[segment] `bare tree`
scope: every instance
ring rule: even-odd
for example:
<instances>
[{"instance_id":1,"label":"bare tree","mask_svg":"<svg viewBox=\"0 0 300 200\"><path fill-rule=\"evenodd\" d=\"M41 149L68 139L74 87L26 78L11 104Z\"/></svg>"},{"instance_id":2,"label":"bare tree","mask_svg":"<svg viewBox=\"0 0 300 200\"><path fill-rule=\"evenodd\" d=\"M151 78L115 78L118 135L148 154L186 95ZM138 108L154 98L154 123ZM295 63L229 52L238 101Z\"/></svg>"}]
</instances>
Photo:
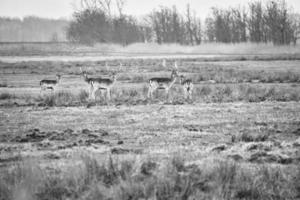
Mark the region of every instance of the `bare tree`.
<instances>
[{"instance_id":1,"label":"bare tree","mask_svg":"<svg viewBox=\"0 0 300 200\"><path fill-rule=\"evenodd\" d=\"M266 26L264 17L264 13L263 9L262 4L260 1L256 1L254 2L250 2L249 5L249 16L247 21L248 25L249 33L251 42L267 42L266 34Z\"/></svg>"},{"instance_id":2,"label":"bare tree","mask_svg":"<svg viewBox=\"0 0 300 200\"><path fill-rule=\"evenodd\" d=\"M298 37L299 39L300 37L300 14L298 13L294 13L290 15L290 19L293 32L292 36L293 44L296 45Z\"/></svg>"},{"instance_id":3,"label":"bare tree","mask_svg":"<svg viewBox=\"0 0 300 200\"><path fill-rule=\"evenodd\" d=\"M267 0L265 3L260 1L251 1L248 5L247 9L244 7L237 7L225 9L213 8L211 14L205 20L205 29L203 32L201 21L197 16L195 11L192 10L189 4L187 4L185 13L178 12L176 6L171 7L161 7L151 12L146 19L147 23L141 24L134 18L125 14L124 9L127 0L81 0L82 11L75 12L77 23L71 23L68 34L75 37L68 38L79 38L84 41L107 41L121 43L125 45L135 41L155 41L160 44L163 43L176 43L194 45L199 45L203 38L211 42L237 43L249 41L254 42L272 42L277 45L295 43L299 34L300 25L299 18L291 12L288 8L285 0Z\"/></svg>"},{"instance_id":4,"label":"bare tree","mask_svg":"<svg viewBox=\"0 0 300 200\"><path fill-rule=\"evenodd\" d=\"M175 6L171 8L162 7L157 11L153 11L149 17L150 24L155 34L155 38L158 43L167 43L194 44L201 44L201 22L199 18L197 18L195 12L194 12L192 16L189 5L187 5L187 12L185 17L180 14Z\"/></svg>"},{"instance_id":5,"label":"bare tree","mask_svg":"<svg viewBox=\"0 0 300 200\"><path fill-rule=\"evenodd\" d=\"M112 10L111 8L112 0L96 0L101 7L111 19L112 16Z\"/></svg>"},{"instance_id":6,"label":"bare tree","mask_svg":"<svg viewBox=\"0 0 300 200\"><path fill-rule=\"evenodd\" d=\"M207 17L205 20L205 29L206 41L207 39L210 43L211 42L215 41L215 32L214 19L211 17Z\"/></svg>"},{"instance_id":7,"label":"bare tree","mask_svg":"<svg viewBox=\"0 0 300 200\"><path fill-rule=\"evenodd\" d=\"M289 16L286 2L283 0L281 0L276 1L271 1L267 3L265 16L267 25L268 25L269 31L269 35L271 39L272 42L277 45L288 44L293 41L292 40L293 31L292 28L293 28L291 23L289 20Z\"/></svg>"},{"instance_id":8,"label":"bare tree","mask_svg":"<svg viewBox=\"0 0 300 200\"><path fill-rule=\"evenodd\" d=\"M126 1L124 0L116 0L116 4L118 11L120 19L123 15L123 11Z\"/></svg>"},{"instance_id":9,"label":"bare tree","mask_svg":"<svg viewBox=\"0 0 300 200\"><path fill-rule=\"evenodd\" d=\"M193 30L192 25L192 18L190 8L190 4L187 4L186 13L186 26L189 37L190 43L191 44L193 45L194 43L193 31L192 28Z\"/></svg>"}]
</instances>

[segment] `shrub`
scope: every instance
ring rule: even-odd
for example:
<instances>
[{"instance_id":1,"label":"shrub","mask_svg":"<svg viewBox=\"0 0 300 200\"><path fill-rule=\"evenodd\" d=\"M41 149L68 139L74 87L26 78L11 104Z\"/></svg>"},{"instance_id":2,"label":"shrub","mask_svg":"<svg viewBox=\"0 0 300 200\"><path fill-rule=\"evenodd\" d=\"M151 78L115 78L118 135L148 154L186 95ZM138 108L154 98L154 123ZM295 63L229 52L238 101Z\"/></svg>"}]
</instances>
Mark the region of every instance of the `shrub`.
<instances>
[{"instance_id":1,"label":"shrub","mask_svg":"<svg viewBox=\"0 0 300 200\"><path fill-rule=\"evenodd\" d=\"M6 93L1 93L0 96L0 100L10 99L15 98L15 95L5 92Z\"/></svg>"},{"instance_id":2,"label":"shrub","mask_svg":"<svg viewBox=\"0 0 300 200\"><path fill-rule=\"evenodd\" d=\"M267 133L256 131L258 132L255 132L246 130L244 131L243 131L235 137L236 142L237 141L250 142L261 142L265 141L269 138L269 134Z\"/></svg>"},{"instance_id":3,"label":"shrub","mask_svg":"<svg viewBox=\"0 0 300 200\"><path fill-rule=\"evenodd\" d=\"M0 87L8 87L7 83L0 83Z\"/></svg>"},{"instance_id":4,"label":"shrub","mask_svg":"<svg viewBox=\"0 0 300 200\"><path fill-rule=\"evenodd\" d=\"M200 96L205 96L209 95L212 91L211 87L208 86L204 86L200 88L197 88L196 93Z\"/></svg>"}]
</instances>

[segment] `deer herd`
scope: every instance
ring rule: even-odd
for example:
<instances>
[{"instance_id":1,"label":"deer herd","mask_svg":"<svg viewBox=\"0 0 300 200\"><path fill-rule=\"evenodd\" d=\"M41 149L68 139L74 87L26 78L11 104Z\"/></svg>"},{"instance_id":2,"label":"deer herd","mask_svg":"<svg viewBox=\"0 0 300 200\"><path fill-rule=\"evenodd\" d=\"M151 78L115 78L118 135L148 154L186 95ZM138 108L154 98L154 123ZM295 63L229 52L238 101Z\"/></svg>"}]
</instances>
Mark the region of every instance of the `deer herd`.
<instances>
[{"instance_id":1,"label":"deer herd","mask_svg":"<svg viewBox=\"0 0 300 200\"><path fill-rule=\"evenodd\" d=\"M191 79L187 79L182 75L179 76L177 62L175 61L173 70L170 77L154 77L148 80L148 92L147 97L151 99L153 98L153 94L156 90L161 89L165 90L167 98L169 98L169 92L173 85L174 85L178 78L181 86L183 90L185 100L186 99L192 99L193 83ZM106 97L109 101L111 97L111 89L117 81L117 71L111 72L110 77L100 77L102 76L94 77L88 77L87 71L83 71L80 67L80 72L84 80L89 86L89 99L96 100L95 94L98 90L102 91L106 91ZM60 75L56 75L56 80L44 79L40 81L41 92L48 89L54 91L60 81L61 77ZM161 66L166 67L166 60L164 59ZM107 63L105 65L108 71ZM120 62L120 70L122 66Z\"/></svg>"}]
</instances>

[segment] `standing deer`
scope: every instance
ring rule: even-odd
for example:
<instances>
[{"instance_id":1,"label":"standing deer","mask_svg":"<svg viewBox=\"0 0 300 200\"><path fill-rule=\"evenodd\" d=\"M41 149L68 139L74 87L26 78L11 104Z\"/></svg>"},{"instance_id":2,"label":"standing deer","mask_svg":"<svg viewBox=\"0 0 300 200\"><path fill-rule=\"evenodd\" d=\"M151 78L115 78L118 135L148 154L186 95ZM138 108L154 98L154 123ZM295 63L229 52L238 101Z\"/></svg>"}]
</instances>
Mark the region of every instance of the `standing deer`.
<instances>
[{"instance_id":1,"label":"standing deer","mask_svg":"<svg viewBox=\"0 0 300 200\"><path fill-rule=\"evenodd\" d=\"M155 77L150 79L148 85L148 98L152 98L153 96L153 92L157 90L158 89L164 89L166 93L168 99L169 95L169 91L170 89L174 84L175 83L178 76L177 65L176 61L174 64L174 68L176 68L172 70L171 76L170 78L164 77Z\"/></svg>"},{"instance_id":2,"label":"standing deer","mask_svg":"<svg viewBox=\"0 0 300 200\"><path fill-rule=\"evenodd\" d=\"M81 74L83 77L85 82L88 83L89 87L89 98L91 99L94 88L93 86L93 82L97 80L97 79L101 79L101 77L100 76L96 77L88 77L87 72L82 70L81 66L80 68Z\"/></svg>"},{"instance_id":3,"label":"standing deer","mask_svg":"<svg viewBox=\"0 0 300 200\"><path fill-rule=\"evenodd\" d=\"M180 83L183 89L184 93L184 98L187 99L192 99L192 95L193 87L194 87L193 83L191 79L186 79L182 74L180 77Z\"/></svg>"},{"instance_id":4,"label":"standing deer","mask_svg":"<svg viewBox=\"0 0 300 200\"><path fill-rule=\"evenodd\" d=\"M40 81L40 86L41 88L40 93L44 90L50 89L53 92L60 81L61 77L61 75L57 74L56 76L56 80L48 79L44 79Z\"/></svg>"},{"instance_id":5,"label":"standing deer","mask_svg":"<svg viewBox=\"0 0 300 200\"><path fill-rule=\"evenodd\" d=\"M89 78L86 71L82 71L82 68L81 70L82 74L84 78L85 82L87 82L90 86L89 98L94 100L96 99L95 94L97 90L106 90L107 98L107 100L110 100L111 96L111 89L115 82L116 82L117 74L116 72L112 72L112 74L110 78L94 77L96 78Z\"/></svg>"}]
</instances>

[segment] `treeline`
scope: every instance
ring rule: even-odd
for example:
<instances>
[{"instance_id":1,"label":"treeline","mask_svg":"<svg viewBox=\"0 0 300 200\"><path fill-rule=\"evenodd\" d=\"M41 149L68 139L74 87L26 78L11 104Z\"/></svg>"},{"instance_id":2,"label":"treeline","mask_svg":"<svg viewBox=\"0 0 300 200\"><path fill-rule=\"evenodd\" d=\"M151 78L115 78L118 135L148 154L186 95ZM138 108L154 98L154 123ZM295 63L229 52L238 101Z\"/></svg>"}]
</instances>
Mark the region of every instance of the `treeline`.
<instances>
[{"instance_id":1,"label":"treeline","mask_svg":"<svg viewBox=\"0 0 300 200\"><path fill-rule=\"evenodd\" d=\"M173 6L173 8L161 8L152 12L149 16L148 19L150 29L153 30L154 36L155 41L160 44L163 43L170 43L191 44L189 45L197 44L197 45L201 43L202 37L201 22L200 18L196 17L196 13L191 11L190 7L191 6L187 5L186 13L185 16L181 15L177 10L176 6Z\"/></svg>"},{"instance_id":2,"label":"treeline","mask_svg":"<svg viewBox=\"0 0 300 200\"><path fill-rule=\"evenodd\" d=\"M200 18L197 18L195 13L192 14L189 5L187 8L187 12L185 17L179 13L176 7L170 8L164 8L162 7L158 10L156 10L143 19L139 21L132 16L127 15L122 12L125 4L125 0L82 0L81 2L82 10L74 12L74 19L71 23L68 30L68 40L87 44L91 44L99 42L106 42L119 43L125 45L137 42L148 42L150 41L160 43L200 44L202 39L201 32L201 23Z\"/></svg>"},{"instance_id":3,"label":"treeline","mask_svg":"<svg viewBox=\"0 0 300 200\"><path fill-rule=\"evenodd\" d=\"M252 2L248 3L248 8L236 8L224 9L212 8L212 17L207 17L205 21L206 35L208 41L212 41L228 43L247 42L245 41L258 42L271 42L277 45L296 43L297 37L300 32L300 19L299 14L296 14L289 10L285 0L281 1L269 1L264 4L260 1Z\"/></svg>"},{"instance_id":4,"label":"treeline","mask_svg":"<svg viewBox=\"0 0 300 200\"><path fill-rule=\"evenodd\" d=\"M125 45L136 42L140 42L145 41L144 32L147 28L140 26L134 18L130 16L122 15L119 17L111 17L101 10L87 9L82 12L76 12L74 15L75 20L71 22L68 31L68 38L70 41L84 43L84 44L103 43L119 43Z\"/></svg>"},{"instance_id":5,"label":"treeline","mask_svg":"<svg viewBox=\"0 0 300 200\"><path fill-rule=\"evenodd\" d=\"M8 18L0 17L0 42L54 42L67 41L66 34L67 29L69 25L69 21L65 20L60 20L48 19L30 16L31 17L26 17L22 19L14 18Z\"/></svg>"},{"instance_id":6,"label":"treeline","mask_svg":"<svg viewBox=\"0 0 300 200\"><path fill-rule=\"evenodd\" d=\"M175 5L171 8L165 7L161 7L155 10L138 22L134 17L123 14L123 9L125 4L124 0L81 0L82 9L75 12L74 19L71 23L68 30L68 39L76 42L92 44L98 42L107 42L120 43L124 45L136 42L145 42L150 41L160 43L177 43L189 45L199 45L202 41L230 43L249 42L271 42L276 45L289 44L295 44L300 31L300 19L299 14L295 14L288 6L284 0L270 1L263 3L260 1L251 1L244 7L229 8L227 9L213 8L209 16L204 21L204 25L201 24L201 19L196 15L197 9L191 10L188 4L184 13L179 13Z\"/></svg>"},{"instance_id":7,"label":"treeline","mask_svg":"<svg viewBox=\"0 0 300 200\"><path fill-rule=\"evenodd\" d=\"M81 0L81 6L74 14L73 21L47 19L36 17L26 17L23 19L0 17L0 42L53 42L68 41L77 42L85 44L104 43L118 43L124 45L138 42L175 43L187 45L198 45L204 42L238 43L243 42L269 43L270 42L276 45L291 44L295 44L300 34L300 15L289 8L284 0L266 1L251 1L243 7L236 7L224 9L218 8L212 8L209 16L204 19L200 19L197 15L197 8L191 9L188 4L183 12L179 12L176 6L170 7L160 7L154 10L141 19L137 19L133 16L128 15L123 12L125 5L125 0Z\"/></svg>"},{"instance_id":8,"label":"treeline","mask_svg":"<svg viewBox=\"0 0 300 200\"><path fill-rule=\"evenodd\" d=\"M127 15L123 14L123 9L125 4L125 0L81 0L81 10L74 12L74 20L70 24L67 34L67 38L71 41L76 42L87 44L102 43L117 43L125 45L132 43L138 42L142 42L146 40L146 32L151 30L147 27L140 25L134 17Z\"/></svg>"}]
</instances>

